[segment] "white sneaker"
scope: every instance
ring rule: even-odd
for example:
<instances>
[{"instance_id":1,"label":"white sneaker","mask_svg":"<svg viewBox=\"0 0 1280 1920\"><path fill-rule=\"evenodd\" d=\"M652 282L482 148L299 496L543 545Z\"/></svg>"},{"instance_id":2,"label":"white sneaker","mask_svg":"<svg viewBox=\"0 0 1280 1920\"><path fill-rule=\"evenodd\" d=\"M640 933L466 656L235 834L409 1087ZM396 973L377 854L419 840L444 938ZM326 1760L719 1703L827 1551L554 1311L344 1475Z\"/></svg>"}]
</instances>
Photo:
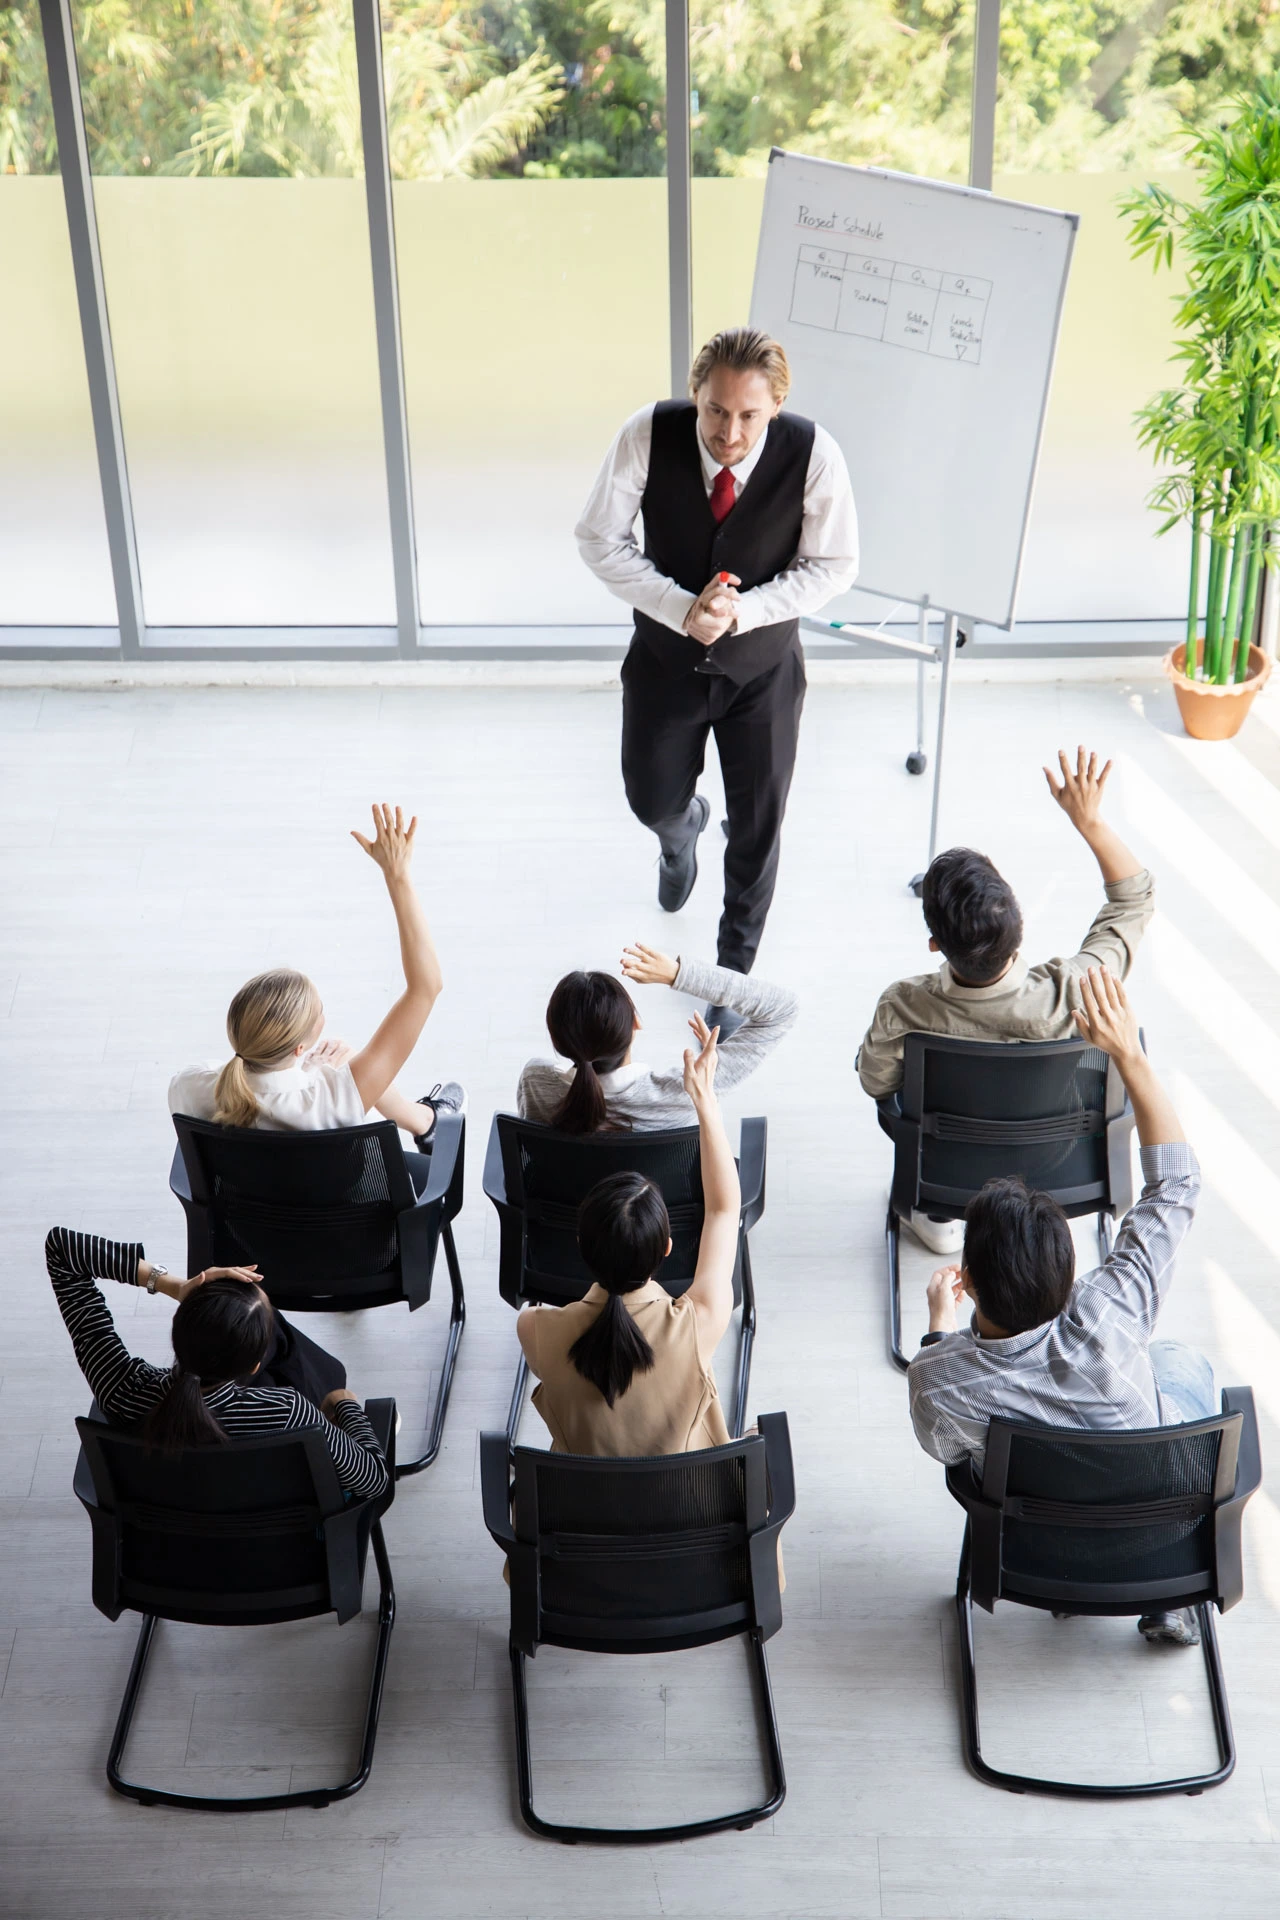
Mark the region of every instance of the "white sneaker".
<instances>
[{"instance_id":1,"label":"white sneaker","mask_svg":"<svg viewBox=\"0 0 1280 1920\"><path fill-rule=\"evenodd\" d=\"M957 1255L963 1250L964 1224L963 1219L937 1219L923 1212L914 1210L904 1223L927 1250L938 1255Z\"/></svg>"}]
</instances>

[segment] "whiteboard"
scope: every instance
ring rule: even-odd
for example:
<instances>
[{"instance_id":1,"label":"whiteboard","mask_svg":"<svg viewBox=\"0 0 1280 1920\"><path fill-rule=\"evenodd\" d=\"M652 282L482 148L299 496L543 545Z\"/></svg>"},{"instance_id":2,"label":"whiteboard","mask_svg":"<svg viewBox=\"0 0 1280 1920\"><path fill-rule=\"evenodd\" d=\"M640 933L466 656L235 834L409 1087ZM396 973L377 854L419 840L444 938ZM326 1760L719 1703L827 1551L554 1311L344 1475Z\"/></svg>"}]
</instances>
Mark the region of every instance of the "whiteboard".
<instances>
[{"instance_id":1,"label":"whiteboard","mask_svg":"<svg viewBox=\"0 0 1280 1920\"><path fill-rule=\"evenodd\" d=\"M794 378L788 405L831 431L848 460L860 524L861 588L898 600L919 602L1007 630L1014 622L1018 580L1077 215L1016 203L976 190L874 168L853 167L774 149L768 171L750 319L785 345Z\"/></svg>"}]
</instances>

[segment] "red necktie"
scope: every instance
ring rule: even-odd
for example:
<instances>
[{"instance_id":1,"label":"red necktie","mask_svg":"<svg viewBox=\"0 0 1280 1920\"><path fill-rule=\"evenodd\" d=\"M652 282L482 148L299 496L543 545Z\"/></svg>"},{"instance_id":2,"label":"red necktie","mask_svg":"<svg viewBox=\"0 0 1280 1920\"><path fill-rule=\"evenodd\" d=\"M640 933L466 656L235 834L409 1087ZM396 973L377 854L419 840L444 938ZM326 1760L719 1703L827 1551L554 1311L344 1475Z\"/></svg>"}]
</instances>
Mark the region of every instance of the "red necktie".
<instances>
[{"instance_id":1,"label":"red necktie","mask_svg":"<svg viewBox=\"0 0 1280 1920\"><path fill-rule=\"evenodd\" d=\"M722 466L715 478L710 495L710 505L713 516L717 523L721 523L735 505L734 479L731 469Z\"/></svg>"}]
</instances>

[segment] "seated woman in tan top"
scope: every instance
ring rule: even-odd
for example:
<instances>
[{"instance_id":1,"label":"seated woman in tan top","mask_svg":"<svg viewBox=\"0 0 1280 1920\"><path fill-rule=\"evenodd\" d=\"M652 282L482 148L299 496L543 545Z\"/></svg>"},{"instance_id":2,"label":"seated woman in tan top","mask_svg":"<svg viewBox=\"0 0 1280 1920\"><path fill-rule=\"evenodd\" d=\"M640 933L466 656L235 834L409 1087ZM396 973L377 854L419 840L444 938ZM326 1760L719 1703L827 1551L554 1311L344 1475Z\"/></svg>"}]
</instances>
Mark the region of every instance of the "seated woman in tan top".
<instances>
[{"instance_id":1,"label":"seated woman in tan top","mask_svg":"<svg viewBox=\"0 0 1280 1920\"><path fill-rule=\"evenodd\" d=\"M705 1212L695 1278L685 1295L673 1300L654 1275L672 1245L666 1206L657 1185L639 1173L619 1173L601 1181L583 1201L578 1214L578 1245L596 1282L582 1301L563 1307L525 1307L516 1329L530 1369L540 1382L532 1398L552 1437L552 1451L601 1456L645 1457L720 1446L730 1439L710 1362L730 1322L740 1203L738 1175L714 1091L717 1034L695 1016L701 1051L684 1055L684 1086L698 1116Z\"/></svg>"}]
</instances>

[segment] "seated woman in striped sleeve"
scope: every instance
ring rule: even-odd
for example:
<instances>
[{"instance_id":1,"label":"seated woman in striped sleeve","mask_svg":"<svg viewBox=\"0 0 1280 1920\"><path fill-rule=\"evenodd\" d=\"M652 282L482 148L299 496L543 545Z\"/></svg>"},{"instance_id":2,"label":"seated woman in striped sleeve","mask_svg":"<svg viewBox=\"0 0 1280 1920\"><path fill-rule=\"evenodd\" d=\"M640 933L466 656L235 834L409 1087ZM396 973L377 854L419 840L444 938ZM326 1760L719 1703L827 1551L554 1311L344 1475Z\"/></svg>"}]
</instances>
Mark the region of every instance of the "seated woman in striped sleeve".
<instances>
[{"instance_id":1,"label":"seated woman in striped sleeve","mask_svg":"<svg viewBox=\"0 0 1280 1920\"><path fill-rule=\"evenodd\" d=\"M317 1429L322 1431L342 1489L359 1497L381 1495L388 1483L388 1465L361 1404L347 1388L341 1364L292 1328L292 1367L302 1359L319 1395L329 1379L338 1379L316 1402L293 1385L276 1384L269 1367L277 1333L277 1317L252 1268L211 1268L189 1279L178 1279L145 1258L141 1244L120 1242L56 1227L45 1241L49 1275L80 1366L102 1413L114 1424L141 1428L159 1447L172 1452L260 1433ZM164 1293L178 1303L172 1324L173 1364L168 1368L130 1354L117 1333L98 1276Z\"/></svg>"}]
</instances>

